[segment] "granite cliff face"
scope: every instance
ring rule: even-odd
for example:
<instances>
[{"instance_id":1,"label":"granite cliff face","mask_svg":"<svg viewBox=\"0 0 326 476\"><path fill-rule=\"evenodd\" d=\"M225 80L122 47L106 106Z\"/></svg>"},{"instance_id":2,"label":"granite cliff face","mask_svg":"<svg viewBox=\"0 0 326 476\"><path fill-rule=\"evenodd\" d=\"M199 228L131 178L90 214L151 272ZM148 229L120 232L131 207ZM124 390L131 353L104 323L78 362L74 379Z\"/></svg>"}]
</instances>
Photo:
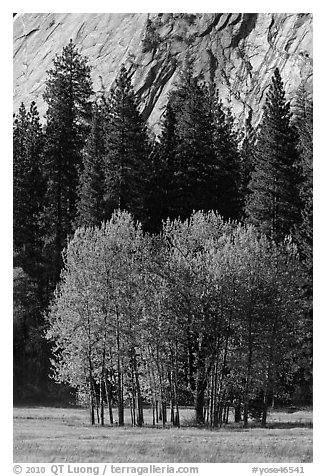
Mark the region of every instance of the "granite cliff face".
<instances>
[{"instance_id":1,"label":"granite cliff face","mask_svg":"<svg viewBox=\"0 0 326 476\"><path fill-rule=\"evenodd\" d=\"M72 39L82 54L87 56L93 68L93 82L95 92L108 91L123 62L132 76L134 88L140 96L144 115L155 130L159 130L160 119L166 103L168 93L178 81L178 75L187 51L194 60L194 73L207 80L214 79L219 88L221 96L226 103L230 103L235 116L241 121L251 110L254 122L259 121L265 92L275 67L279 68L284 81L288 99L292 98L302 80L312 90L312 14L217 13L213 14L120 14L100 13L96 14L68 13L29 13L17 15L14 20L14 112L22 101L27 105L35 99L42 117L47 108L42 99L46 72L51 66L54 55L61 52L63 47Z\"/></svg>"}]
</instances>

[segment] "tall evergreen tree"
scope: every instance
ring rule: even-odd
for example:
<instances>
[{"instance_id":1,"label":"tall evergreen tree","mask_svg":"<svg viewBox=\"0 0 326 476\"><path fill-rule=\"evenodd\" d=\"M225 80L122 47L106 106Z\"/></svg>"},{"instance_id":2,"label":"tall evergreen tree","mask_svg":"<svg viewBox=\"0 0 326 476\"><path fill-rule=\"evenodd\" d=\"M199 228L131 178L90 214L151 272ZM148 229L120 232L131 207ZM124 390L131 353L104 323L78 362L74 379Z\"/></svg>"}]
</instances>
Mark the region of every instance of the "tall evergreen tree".
<instances>
[{"instance_id":1,"label":"tall evergreen tree","mask_svg":"<svg viewBox=\"0 0 326 476\"><path fill-rule=\"evenodd\" d=\"M111 214L116 209L126 210L142 221L147 220L147 213L144 208L146 195L148 188L148 150L146 126L139 111L139 104L131 83L131 78L123 65L108 100L108 124L105 139L106 155L105 164L106 186L106 201L107 211Z\"/></svg>"},{"instance_id":2,"label":"tall evergreen tree","mask_svg":"<svg viewBox=\"0 0 326 476\"><path fill-rule=\"evenodd\" d=\"M241 169L241 188L242 208L244 212L246 198L249 193L249 185L252 173L254 169L255 159L255 147L257 136L256 131L252 125L251 118L251 114L249 114L245 122L243 133L243 139L241 145L240 151Z\"/></svg>"},{"instance_id":3,"label":"tall evergreen tree","mask_svg":"<svg viewBox=\"0 0 326 476\"><path fill-rule=\"evenodd\" d=\"M250 194L247 201L246 209L248 221L259 227L260 230L275 239L280 240L292 232L299 219L300 204L298 190L298 176L296 166L298 159L296 144L297 139L294 129L291 124L290 104L286 101L283 83L278 69L276 69L273 77L271 86L267 94L262 122L260 127L255 154L255 168L252 174L249 186Z\"/></svg>"},{"instance_id":4,"label":"tall evergreen tree","mask_svg":"<svg viewBox=\"0 0 326 476\"><path fill-rule=\"evenodd\" d=\"M80 226L98 225L104 220L109 218L105 200L106 193L105 180L105 172L104 167L106 151L105 145L106 123L106 107L104 102L94 103L93 107L91 129L83 154L83 169L80 175L78 194L79 198L78 202L77 225Z\"/></svg>"},{"instance_id":5,"label":"tall evergreen tree","mask_svg":"<svg viewBox=\"0 0 326 476\"><path fill-rule=\"evenodd\" d=\"M44 182L42 172L43 134L36 105L33 101L28 112L22 102L17 115L14 119L13 144L13 217L14 247L16 254L16 265L23 267L24 271L32 277L37 279L41 258L41 241L42 235L41 214L44 197Z\"/></svg>"},{"instance_id":6,"label":"tall evergreen tree","mask_svg":"<svg viewBox=\"0 0 326 476\"><path fill-rule=\"evenodd\" d=\"M14 265L14 353L13 357L14 373L14 397L15 401L32 398L36 398L47 389L48 382L47 378L48 368L46 355L46 344L43 338L43 327L42 314L45 297L43 274L44 265L42 249L44 229L42 219L42 214L44 202L45 184L43 176L43 152L44 138L36 104L32 102L28 111L22 103L14 120L13 143L13 211Z\"/></svg>"},{"instance_id":7,"label":"tall evergreen tree","mask_svg":"<svg viewBox=\"0 0 326 476\"><path fill-rule=\"evenodd\" d=\"M190 60L187 56L183 71L181 72L180 83L178 87L171 96L171 106L176 118L176 123L175 127L177 140L174 157L173 196L174 200L172 217L188 218L193 210L204 210L217 209L217 182L216 177L217 171L216 157L213 142L213 119L211 114L209 94L205 85L199 83L198 79L194 77L192 65Z\"/></svg>"},{"instance_id":8,"label":"tall evergreen tree","mask_svg":"<svg viewBox=\"0 0 326 476\"><path fill-rule=\"evenodd\" d=\"M213 135L217 166L217 211L226 219L240 219L242 212L241 179L241 161L238 149L238 141L234 129L233 118L230 111L225 110L221 101L217 93L213 101L214 127Z\"/></svg>"},{"instance_id":9,"label":"tall evergreen tree","mask_svg":"<svg viewBox=\"0 0 326 476\"><path fill-rule=\"evenodd\" d=\"M298 133L298 141L299 157L298 167L301 180L300 181L299 192L302 203L301 214L301 221L298 227L298 242L300 254L308 267L312 272L312 255L313 233L313 104L312 99L308 94L304 86L305 85L301 85L298 90L294 107L294 124Z\"/></svg>"},{"instance_id":10,"label":"tall evergreen tree","mask_svg":"<svg viewBox=\"0 0 326 476\"><path fill-rule=\"evenodd\" d=\"M67 236L73 232L73 224L76 217L77 188L78 184L78 171L82 161L81 152L84 146L87 133L91 110L90 98L93 93L90 74L91 70L86 58L81 56L71 39L69 44L63 48L62 54L55 57L52 69L48 71L44 99L48 105L46 117L45 169L47 181L47 189L45 213L45 220L47 227L47 235L48 259L52 261L50 281L55 282L59 276L61 265L61 253L66 243Z\"/></svg>"},{"instance_id":11,"label":"tall evergreen tree","mask_svg":"<svg viewBox=\"0 0 326 476\"><path fill-rule=\"evenodd\" d=\"M175 158L177 142L176 129L176 116L169 100L165 111L161 134L158 140L153 145L150 157L150 167L151 167L149 188L148 201L148 205L150 220L147 228L153 232L160 232L162 225L162 221L168 218L174 218L176 213L175 206L175 194L176 192L175 179L177 172Z\"/></svg>"},{"instance_id":12,"label":"tall evergreen tree","mask_svg":"<svg viewBox=\"0 0 326 476\"><path fill-rule=\"evenodd\" d=\"M168 217L173 218L184 218L189 217L193 210L216 210L227 219L240 219L242 207L241 196L241 173L240 158L237 145L237 138L234 131L232 115L224 109L221 102L215 92L215 87L208 87L195 78L191 61L188 55L180 77L180 83L176 89L171 95L167 108L159 150L159 165L167 170L162 175L161 186L165 187L165 203L169 204Z\"/></svg>"},{"instance_id":13,"label":"tall evergreen tree","mask_svg":"<svg viewBox=\"0 0 326 476\"><path fill-rule=\"evenodd\" d=\"M304 317L301 321L300 331L297 336L296 344L295 361L297 368L294 380L296 384L295 395L297 399L305 402L311 400L313 379L312 369L313 353L313 102L311 97L303 84L301 84L298 90L294 105L294 124L298 133L298 143L299 157L298 169L300 176L300 181L299 192L301 200L301 218L297 227L295 236L300 256L305 266L305 279L304 293L306 301L306 311Z\"/></svg>"}]
</instances>

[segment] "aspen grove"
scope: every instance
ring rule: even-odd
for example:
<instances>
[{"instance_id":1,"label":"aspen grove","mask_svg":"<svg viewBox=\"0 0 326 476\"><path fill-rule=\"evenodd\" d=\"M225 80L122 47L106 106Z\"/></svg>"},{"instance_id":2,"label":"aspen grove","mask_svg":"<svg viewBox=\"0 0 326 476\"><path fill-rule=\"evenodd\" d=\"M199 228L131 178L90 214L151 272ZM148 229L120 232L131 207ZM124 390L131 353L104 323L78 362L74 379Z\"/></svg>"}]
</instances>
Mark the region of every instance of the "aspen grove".
<instances>
[{"instance_id":1,"label":"aspen grove","mask_svg":"<svg viewBox=\"0 0 326 476\"><path fill-rule=\"evenodd\" d=\"M109 410L110 423L113 423L112 404L117 401L119 426L124 424L124 413L127 406L133 425L143 426L143 404L152 404L154 424L165 425L168 419L176 426L180 425L179 406L194 403L196 422L216 426L228 421L231 408L243 412L244 427L248 424L249 403L255 398L261 399L261 423L266 424L267 409L280 388L285 374L291 371L291 355L288 349L295 337L301 317L301 270L295 246L288 241L278 245L257 233L254 227L224 221L214 212L196 212L187 220L166 221L162 233L154 237L144 233L140 224L128 212L115 212L110 220L98 227L78 229L67 247L61 279L48 318L47 338L54 343L54 358L52 362L57 380L72 385L89 404L91 422L104 424L105 407Z\"/></svg>"}]
</instances>

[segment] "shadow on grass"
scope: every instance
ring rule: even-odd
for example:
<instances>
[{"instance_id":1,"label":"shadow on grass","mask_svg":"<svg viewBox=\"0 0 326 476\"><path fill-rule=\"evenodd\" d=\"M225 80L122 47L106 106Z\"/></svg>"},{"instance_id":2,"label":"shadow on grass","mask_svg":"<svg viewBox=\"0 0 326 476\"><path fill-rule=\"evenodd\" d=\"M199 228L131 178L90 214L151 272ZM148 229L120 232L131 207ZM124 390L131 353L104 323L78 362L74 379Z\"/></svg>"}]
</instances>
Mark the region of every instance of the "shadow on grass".
<instances>
[{"instance_id":1,"label":"shadow on grass","mask_svg":"<svg viewBox=\"0 0 326 476\"><path fill-rule=\"evenodd\" d=\"M207 424L200 425L193 416L188 413L181 418L181 428L192 428L197 430L247 432L253 429L278 429L313 428L312 413L291 408L278 412L272 412L264 428L259 421L250 421L247 428L243 428L243 422L237 423L231 422L214 427ZM85 427L94 428L89 421L86 409L82 407L49 407L25 406L15 405L15 412L14 416L15 420L42 420L47 421L52 420L58 423L62 422L65 426L72 427ZM116 428L128 430L132 429L137 430L145 429L152 430L169 430L173 429L177 431L178 427L173 427L169 420L164 428L160 423L156 425L151 424L148 420L143 427L133 427L130 422L126 422L124 426L120 427L116 423L112 425L106 420L104 427L109 428ZM298 410L298 414L292 419L287 417L287 414L295 413ZM94 426L101 428L100 424Z\"/></svg>"},{"instance_id":2,"label":"shadow on grass","mask_svg":"<svg viewBox=\"0 0 326 476\"><path fill-rule=\"evenodd\" d=\"M306 428L313 428L313 421L301 421L301 420L289 422L288 420L287 422L277 421L267 422L265 426L262 426L260 422L252 422L248 423L248 427L244 429L243 423L233 423L223 424L215 427L205 424L199 425L196 421L188 420L183 422L181 426L185 427L201 429L205 430L218 431L228 430L238 432L245 432L249 431L253 429L283 429Z\"/></svg>"},{"instance_id":3,"label":"shadow on grass","mask_svg":"<svg viewBox=\"0 0 326 476\"><path fill-rule=\"evenodd\" d=\"M303 422L297 421L295 422L275 422L267 423L266 427L264 428L273 429L281 429L300 428L313 428L313 422Z\"/></svg>"}]
</instances>

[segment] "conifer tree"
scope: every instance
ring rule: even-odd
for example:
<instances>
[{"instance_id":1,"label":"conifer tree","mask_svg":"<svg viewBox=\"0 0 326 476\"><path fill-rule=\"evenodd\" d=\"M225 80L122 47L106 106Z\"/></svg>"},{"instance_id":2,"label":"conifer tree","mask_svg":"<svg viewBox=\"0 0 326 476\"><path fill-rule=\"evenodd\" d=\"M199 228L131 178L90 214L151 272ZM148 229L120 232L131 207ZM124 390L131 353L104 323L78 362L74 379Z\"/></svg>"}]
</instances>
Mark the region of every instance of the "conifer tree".
<instances>
[{"instance_id":1,"label":"conifer tree","mask_svg":"<svg viewBox=\"0 0 326 476\"><path fill-rule=\"evenodd\" d=\"M240 219L242 210L240 157L238 152L237 139L234 129L232 115L223 108L222 104L212 86L208 87L195 78L191 61L188 55L180 77L180 83L176 90L171 94L169 105L170 110L166 116L170 123L169 129L165 131L166 135L173 133L173 147L167 142L169 149L167 151L164 140L159 148L162 156L169 156L169 167L170 172L168 193L171 201L169 216L174 219L179 216L183 218L189 217L193 210L216 210L227 219ZM171 122L171 113L174 113L174 122ZM173 132L170 125L173 124Z\"/></svg>"},{"instance_id":2,"label":"conifer tree","mask_svg":"<svg viewBox=\"0 0 326 476\"><path fill-rule=\"evenodd\" d=\"M16 264L23 267L24 271L34 278L39 278L38 274L41 258L41 241L42 235L41 214L44 196L44 183L42 172L43 135L36 104L32 102L27 112L23 102L14 120L13 143L13 214L14 236L14 248L16 252Z\"/></svg>"},{"instance_id":3,"label":"conifer tree","mask_svg":"<svg viewBox=\"0 0 326 476\"><path fill-rule=\"evenodd\" d=\"M162 221L168 218L175 218L175 194L176 190L175 181L177 171L176 167L175 158L177 142L176 129L176 116L169 100L165 111L161 134L158 140L153 145L150 157L150 167L151 167L149 188L148 201L148 205L150 220L147 228L153 232L160 232L162 225Z\"/></svg>"},{"instance_id":4,"label":"conifer tree","mask_svg":"<svg viewBox=\"0 0 326 476\"><path fill-rule=\"evenodd\" d=\"M301 218L297 227L295 237L300 256L305 266L305 277L304 294L306 301L306 308L304 316L300 323L300 330L297 335L296 344L296 349L294 355L297 368L294 378L296 385L295 391L298 398L304 400L311 399L313 379L312 367L313 355L313 102L311 97L303 84L301 84L298 90L294 105L294 125L298 133L298 148L299 154L298 171L300 176L299 193L301 200Z\"/></svg>"},{"instance_id":5,"label":"conifer tree","mask_svg":"<svg viewBox=\"0 0 326 476\"><path fill-rule=\"evenodd\" d=\"M98 225L104 220L109 218L108 212L106 208L105 197L106 193L105 186L105 175L104 164L106 151L105 146L105 137L106 115L104 103L94 103L92 117L91 130L86 143L85 149L83 152L83 168L79 179L77 225L82 226Z\"/></svg>"},{"instance_id":6,"label":"conifer tree","mask_svg":"<svg viewBox=\"0 0 326 476\"><path fill-rule=\"evenodd\" d=\"M138 219L143 221L147 219L147 214L144 209L145 199L148 187L148 151L146 127L139 111L139 104L126 69L123 65L108 101L108 124L105 139L106 156L105 161L106 191L106 204L108 213L112 214L115 209L127 210Z\"/></svg>"},{"instance_id":7,"label":"conifer tree","mask_svg":"<svg viewBox=\"0 0 326 476\"><path fill-rule=\"evenodd\" d=\"M302 203L300 224L298 226L298 243L300 253L308 268L312 271L312 253L313 231L313 102L302 84L298 90L294 108L294 124L298 133L298 143L299 157L298 166L300 177L299 192Z\"/></svg>"},{"instance_id":8,"label":"conifer tree","mask_svg":"<svg viewBox=\"0 0 326 476\"><path fill-rule=\"evenodd\" d=\"M240 219L242 212L241 181L241 163L237 140L233 124L233 118L230 112L225 110L217 93L213 101L214 127L214 146L218 171L217 176L217 211L226 219Z\"/></svg>"},{"instance_id":9,"label":"conifer tree","mask_svg":"<svg viewBox=\"0 0 326 476\"><path fill-rule=\"evenodd\" d=\"M176 131L177 141L175 149L174 162L173 196L174 200L172 216L184 218L189 217L193 210L208 210L217 208L217 184L216 178L217 170L216 157L213 144L213 135L212 131L213 125L208 91L205 85L199 83L198 79L194 78L193 67L188 56L180 78L180 84L171 96L172 109L176 117Z\"/></svg>"},{"instance_id":10,"label":"conifer tree","mask_svg":"<svg viewBox=\"0 0 326 476\"><path fill-rule=\"evenodd\" d=\"M291 118L290 107L286 101L283 83L278 69L276 69L272 81L271 87L267 94L262 122L260 127L255 154L255 166L249 186L250 194L247 201L246 211L249 222L259 227L261 231L277 240L281 240L287 235L293 232L294 226L298 223L300 206L298 191L298 176L296 168L298 157L296 146L296 134L290 122Z\"/></svg>"},{"instance_id":11,"label":"conifer tree","mask_svg":"<svg viewBox=\"0 0 326 476\"><path fill-rule=\"evenodd\" d=\"M248 188L253 170L254 170L255 157L256 131L252 125L251 118L251 114L246 118L243 134L243 139L241 145L240 151L241 167L241 188L242 208L244 212L246 198L249 193L249 188Z\"/></svg>"},{"instance_id":12,"label":"conifer tree","mask_svg":"<svg viewBox=\"0 0 326 476\"><path fill-rule=\"evenodd\" d=\"M43 277L44 266L42 248L44 230L42 216L45 188L42 166L44 138L36 104L32 102L28 111L22 103L17 114L14 119L13 142L13 230L14 246L14 361L14 400L28 398L44 391L48 383L47 376L46 346L43 337L43 328L42 315L45 293Z\"/></svg>"},{"instance_id":13,"label":"conifer tree","mask_svg":"<svg viewBox=\"0 0 326 476\"><path fill-rule=\"evenodd\" d=\"M20 248L26 241L24 229L25 227L25 219L26 217L24 208L25 204L25 197L24 195L26 186L25 182L26 154L27 156L26 145L26 132L28 129L28 120L26 108L23 102L21 104L18 113L14 118L13 141L13 205L14 217L13 215L14 247Z\"/></svg>"},{"instance_id":14,"label":"conifer tree","mask_svg":"<svg viewBox=\"0 0 326 476\"><path fill-rule=\"evenodd\" d=\"M45 220L47 227L47 234L46 241L49 260L52 261L50 281L55 282L59 276L61 265L61 253L66 243L67 236L71 234L76 216L77 189L78 183L78 171L81 164L81 152L83 148L88 130L88 122L90 118L92 87L90 74L91 70L86 58L81 56L71 39L69 44L63 48L61 55L56 55L52 69L48 71L44 99L49 104L46 116L45 169L47 181L47 187L45 213Z\"/></svg>"}]
</instances>

